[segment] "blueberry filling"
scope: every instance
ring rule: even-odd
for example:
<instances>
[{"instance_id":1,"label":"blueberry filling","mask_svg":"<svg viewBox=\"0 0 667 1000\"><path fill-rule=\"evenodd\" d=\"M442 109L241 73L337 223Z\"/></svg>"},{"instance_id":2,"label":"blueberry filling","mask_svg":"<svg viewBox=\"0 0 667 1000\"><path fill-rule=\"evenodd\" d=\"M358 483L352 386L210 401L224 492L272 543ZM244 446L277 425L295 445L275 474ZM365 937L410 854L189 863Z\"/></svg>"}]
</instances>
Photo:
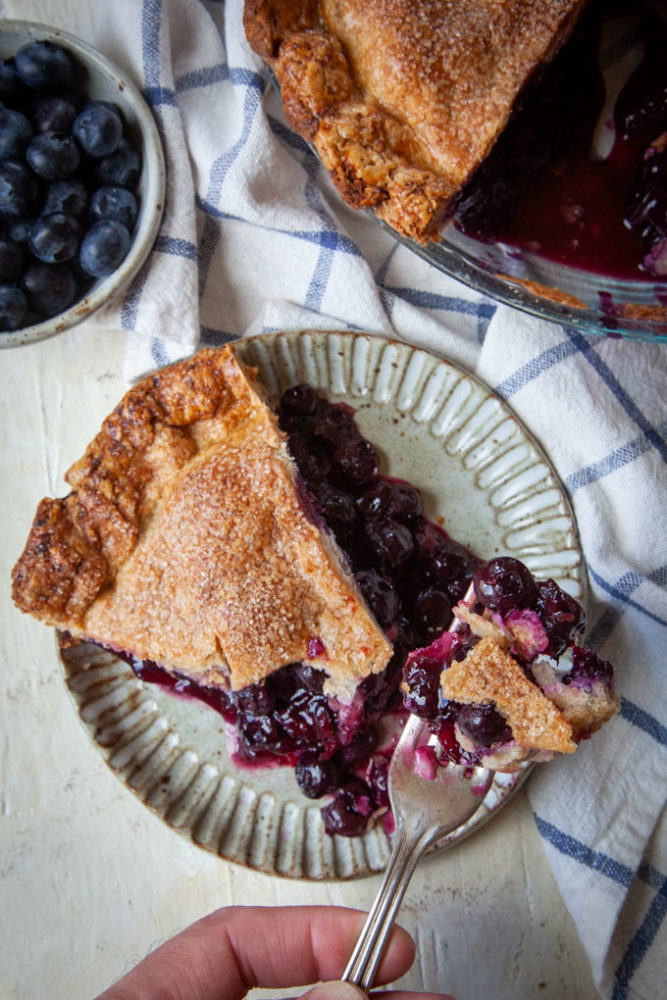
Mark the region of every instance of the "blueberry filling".
<instances>
[{"instance_id":1,"label":"blueberry filling","mask_svg":"<svg viewBox=\"0 0 667 1000\"><path fill-rule=\"evenodd\" d=\"M184 678L175 678L153 663L131 663L140 678L171 688L176 694L200 699L220 713L234 728L236 762L245 766L294 766L297 783L307 797L333 796L321 811L327 832L353 837L366 829L371 817L388 809L387 768L392 748L382 722L394 713L402 718L406 711L399 686L406 657L411 649L428 644L450 621L452 605L464 595L479 560L425 517L421 494L412 484L380 475L377 449L359 433L351 407L320 398L310 386L299 385L286 389L278 405L278 421L285 432L302 481L297 484L307 516L330 529L347 558L362 593L394 647L394 654L384 672L364 679L349 707L330 700L323 694L324 672L306 664L288 664L260 683L237 692L204 687ZM315 635L309 642L309 652L316 653L319 640ZM432 702L437 708L437 677Z\"/></svg>"},{"instance_id":2,"label":"blueberry filling","mask_svg":"<svg viewBox=\"0 0 667 1000\"><path fill-rule=\"evenodd\" d=\"M643 0L633 5L617 0L593 0L569 40L543 74L527 91L519 112L515 114L491 152L459 197L455 218L457 229L475 239L516 247L554 261L625 280L664 281L667 271L667 63L664 56L667 39L667 19L662 5ZM593 151L606 96L606 86L599 53L603 17L620 14L631 22L631 31L642 43L640 63L624 85L613 109L612 148L602 156Z\"/></svg>"}]
</instances>

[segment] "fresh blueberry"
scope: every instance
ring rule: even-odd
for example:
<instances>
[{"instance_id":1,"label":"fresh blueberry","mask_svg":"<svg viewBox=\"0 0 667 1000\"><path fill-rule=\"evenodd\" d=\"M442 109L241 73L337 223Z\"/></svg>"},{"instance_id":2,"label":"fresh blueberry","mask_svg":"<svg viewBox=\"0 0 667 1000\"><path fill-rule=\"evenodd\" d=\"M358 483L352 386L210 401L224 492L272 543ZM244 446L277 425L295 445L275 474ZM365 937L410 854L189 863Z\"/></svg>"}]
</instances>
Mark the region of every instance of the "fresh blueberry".
<instances>
[{"instance_id":1,"label":"fresh blueberry","mask_svg":"<svg viewBox=\"0 0 667 1000\"><path fill-rule=\"evenodd\" d=\"M14 331L21 328L27 311L28 305L26 297L22 291L13 285L3 284L0 287L0 332Z\"/></svg>"},{"instance_id":2,"label":"fresh blueberry","mask_svg":"<svg viewBox=\"0 0 667 1000\"><path fill-rule=\"evenodd\" d=\"M48 186L42 214L46 215L55 212L64 212L70 216L79 217L85 212L88 202L88 195L86 187L82 181L78 180L53 181Z\"/></svg>"},{"instance_id":3,"label":"fresh blueberry","mask_svg":"<svg viewBox=\"0 0 667 1000\"><path fill-rule=\"evenodd\" d=\"M33 131L29 120L19 111L3 108L0 112L0 159L17 159L23 156L27 145L32 137Z\"/></svg>"},{"instance_id":4,"label":"fresh blueberry","mask_svg":"<svg viewBox=\"0 0 667 1000\"><path fill-rule=\"evenodd\" d=\"M137 219L137 203L133 194L126 188L116 185L106 185L95 191L91 199L89 213L91 220L96 221L103 219L113 219L126 227L131 232Z\"/></svg>"},{"instance_id":5,"label":"fresh blueberry","mask_svg":"<svg viewBox=\"0 0 667 1000\"><path fill-rule=\"evenodd\" d=\"M113 220L102 220L93 224L84 237L81 246L79 259L82 269L88 274L95 277L103 277L114 271L126 256L131 244L130 234L124 226Z\"/></svg>"},{"instance_id":6,"label":"fresh blueberry","mask_svg":"<svg viewBox=\"0 0 667 1000\"><path fill-rule=\"evenodd\" d=\"M22 103L26 98L28 91L23 82L18 75L14 58L11 58L0 61L0 99L7 104L12 106L16 106Z\"/></svg>"},{"instance_id":7,"label":"fresh blueberry","mask_svg":"<svg viewBox=\"0 0 667 1000\"><path fill-rule=\"evenodd\" d=\"M66 263L56 264L49 264L39 261L35 261L27 267L22 276L20 283L28 298L29 304L36 312L48 317L56 315L67 309L74 301L77 291L76 282L71 269Z\"/></svg>"},{"instance_id":8,"label":"fresh blueberry","mask_svg":"<svg viewBox=\"0 0 667 1000\"><path fill-rule=\"evenodd\" d=\"M80 163L81 157L79 149L71 135L58 132L45 132L37 135L28 144L25 155L27 163L40 178L49 181L65 179L75 173Z\"/></svg>"},{"instance_id":9,"label":"fresh blueberry","mask_svg":"<svg viewBox=\"0 0 667 1000\"><path fill-rule=\"evenodd\" d=\"M21 80L28 86L34 89L43 89L63 87L68 85L71 75L71 65L68 55L61 47L47 41L35 41L26 44L18 50L15 57L16 71Z\"/></svg>"},{"instance_id":10,"label":"fresh blueberry","mask_svg":"<svg viewBox=\"0 0 667 1000\"><path fill-rule=\"evenodd\" d=\"M74 257L78 251L81 238L81 227L79 222L73 217L60 212L42 216L33 224L28 242L29 247L33 255L41 261L51 264L67 261Z\"/></svg>"},{"instance_id":11,"label":"fresh blueberry","mask_svg":"<svg viewBox=\"0 0 667 1000\"><path fill-rule=\"evenodd\" d=\"M12 241L20 245L27 244L34 220L30 218L22 218L12 223L9 230L9 236Z\"/></svg>"},{"instance_id":12,"label":"fresh blueberry","mask_svg":"<svg viewBox=\"0 0 667 1000\"><path fill-rule=\"evenodd\" d=\"M105 184L115 184L133 189L138 184L141 168L141 156L131 140L123 137L114 153L99 160L96 165L96 173L99 180Z\"/></svg>"},{"instance_id":13,"label":"fresh blueberry","mask_svg":"<svg viewBox=\"0 0 667 1000\"><path fill-rule=\"evenodd\" d=\"M27 166L20 161L8 159L0 163L0 217L5 217L11 219L30 216L34 209L37 193L37 188L34 178Z\"/></svg>"},{"instance_id":14,"label":"fresh blueberry","mask_svg":"<svg viewBox=\"0 0 667 1000\"><path fill-rule=\"evenodd\" d=\"M24 254L22 246L10 239L4 238L0 238L0 283L6 283L14 281L20 272L24 257Z\"/></svg>"},{"instance_id":15,"label":"fresh blueberry","mask_svg":"<svg viewBox=\"0 0 667 1000\"><path fill-rule=\"evenodd\" d=\"M75 120L72 129L74 136L85 153L92 158L101 158L110 156L117 150L123 133L123 122L117 111L110 105L102 102L89 102Z\"/></svg>"},{"instance_id":16,"label":"fresh blueberry","mask_svg":"<svg viewBox=\"0 0 667 1000\"><path fill-rule=\"evenodd\" d=\"M78 111L77 107L73 100L65 97L48 95L41 98L35 107L32 116L32 121L36 132L70 132Z\"/></svg>"}]
</instances>

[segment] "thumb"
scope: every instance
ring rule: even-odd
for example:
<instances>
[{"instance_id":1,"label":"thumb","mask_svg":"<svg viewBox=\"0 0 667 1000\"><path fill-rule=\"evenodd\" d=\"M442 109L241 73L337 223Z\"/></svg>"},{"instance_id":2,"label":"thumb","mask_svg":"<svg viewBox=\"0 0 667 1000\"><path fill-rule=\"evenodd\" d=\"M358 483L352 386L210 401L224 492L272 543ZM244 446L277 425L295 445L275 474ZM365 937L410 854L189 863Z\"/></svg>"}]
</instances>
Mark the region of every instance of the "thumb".
<instances>
[{"instance_id":1,"label":"thumb","mask_svg":"<svg viewBox=\"0 0 667 1000\"><path fill-rule=\"evenodd\" d=\"M347 982L334 981L319 984L302 996L301 1000L368 1000L367 994L357 986Z\"/></svg>"}]
</instances>

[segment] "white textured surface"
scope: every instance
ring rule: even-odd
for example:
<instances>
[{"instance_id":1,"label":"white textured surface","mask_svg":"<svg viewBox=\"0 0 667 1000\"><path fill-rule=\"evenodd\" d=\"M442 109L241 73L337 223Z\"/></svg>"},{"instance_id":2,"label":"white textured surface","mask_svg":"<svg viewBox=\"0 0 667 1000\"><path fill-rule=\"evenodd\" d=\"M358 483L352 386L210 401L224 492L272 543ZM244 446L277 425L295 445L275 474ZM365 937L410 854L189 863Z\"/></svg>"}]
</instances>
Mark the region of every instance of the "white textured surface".
<instances>
[{"instance_id":1,"label":"white textured surface","mask_svg":"<svg viewBox=\"0 0 667 1000\"><path fill-rule=\"evenodd\" d=\"M1 808L0 823L0 996L7 1000L47 995L52 1000L92 997L146 953L153 945L214 908L231 903L286 904L309 902L368 907L379 884L379 876L343 883L304 883L252 872L195 847L156 816L117 779L89 739L63 682L50 631L14 609L9 598L9 572L22 546L39 498L64 493L63 473L125 389L121 379L124 335L81 326L47 342L3 352L1 442L4 525L2 555L0 741ZM404 982L411 988L449 989L459 1000L595 999L588 963L547 864L525 794L521 792L491 824L447 854L426 860L413 878L400 920L418 938L419 958Z\"/></svg>"}]
</instances>

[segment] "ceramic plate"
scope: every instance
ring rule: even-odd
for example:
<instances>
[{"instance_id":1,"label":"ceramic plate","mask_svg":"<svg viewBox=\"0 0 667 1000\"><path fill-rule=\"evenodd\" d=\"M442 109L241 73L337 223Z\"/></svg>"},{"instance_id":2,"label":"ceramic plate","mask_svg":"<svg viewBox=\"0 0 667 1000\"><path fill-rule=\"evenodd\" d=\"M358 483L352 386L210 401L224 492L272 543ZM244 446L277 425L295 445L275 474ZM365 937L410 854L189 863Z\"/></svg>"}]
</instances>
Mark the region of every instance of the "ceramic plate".
<instances>
[{"instance_id":1,"label":"ceramic plate","mask_svg":"<svg viewBox=\"0 0 667 1000\"><path fill-rule=\"evenodd\" d=\"M304 332L270 334L237 342L241 359L258 368L262 381L275 396L289 385L308 381L332 399L353 405L361 431L379 447L384 472L409 480L422 489L428 516L438 518L449 533L485 559L503 553L520 557L540 578L553 577L574 596L583 599L584 576L576 526L567 498L545 454L503 402L474 377L444 359L406 345L367 334ZM127 665L95 647L83 643L61 651L67 684L91 737L119 778L165 821L198 844L224 858L271 874L308 879L346 879L383 870L391 844L381 825L354 839L325 834L318 803L301 796L291 768L237 768L227 754L224 722L216 712L196 702L178 698L137 679ZM509 799L531 771L529 766L514 775L497 775L478 811L464 827L445 838L438 846L448 848L487 822Z\"/></svg>"}]
</instances>

